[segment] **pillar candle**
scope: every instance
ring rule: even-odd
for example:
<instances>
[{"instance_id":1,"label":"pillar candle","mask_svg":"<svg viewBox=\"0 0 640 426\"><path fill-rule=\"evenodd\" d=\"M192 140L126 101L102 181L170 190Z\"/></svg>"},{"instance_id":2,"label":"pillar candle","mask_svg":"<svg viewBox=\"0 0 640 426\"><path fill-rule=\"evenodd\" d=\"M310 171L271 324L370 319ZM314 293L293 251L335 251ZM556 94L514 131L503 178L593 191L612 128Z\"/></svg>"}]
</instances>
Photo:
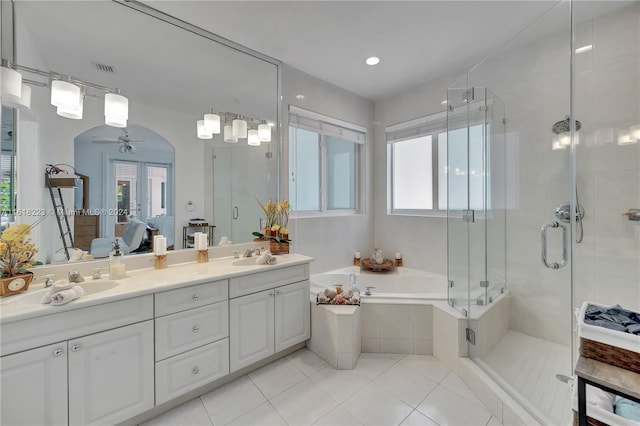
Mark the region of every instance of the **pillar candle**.
<instances>
[{"instance_id":1,"label":"pillar candle","mask_svg":"<svg viewBox=\"0 0 640 426\"><path fill-rule=\"evenodd\" d=\"M154 238L154 254L157 255L165 255L167 251L166 248L166 239L163 235L159 235Z\"/></svg>"},{"instance_id":2,"label":"pillar candle","mask_svg":"<svg viewBox=\"0 0 640 426\"><path fill-rule=\"evenodd\" d=\"M198 250L200 250L201 249L200 244L200 235L203 233L199 232L195 232L193 235L193 247Z\"/></svg>"}]
</instances>

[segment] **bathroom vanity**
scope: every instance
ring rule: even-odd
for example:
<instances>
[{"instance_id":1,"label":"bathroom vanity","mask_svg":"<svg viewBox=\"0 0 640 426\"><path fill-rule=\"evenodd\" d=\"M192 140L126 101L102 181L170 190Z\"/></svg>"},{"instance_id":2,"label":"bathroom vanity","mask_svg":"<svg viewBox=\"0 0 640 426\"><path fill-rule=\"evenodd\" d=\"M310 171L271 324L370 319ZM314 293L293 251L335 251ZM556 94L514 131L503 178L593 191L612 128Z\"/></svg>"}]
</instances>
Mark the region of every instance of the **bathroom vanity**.
<instances>
[{"instance_id":1,"label":"bathroom vanity","mask_svg":"<svg viewBox=\"0 0 640 426\"><path fill-rule=\"evenodd\" d=\"M86 295L64 306L41 305L39 300L47 290L37 287L21 295L3 299L0 309L2 410L0 424L113 424L123 422L240 370L247 371L258 366L260 361L307 340L310 332L309 257L290 254L279 256L277 265L266 266L231 258L219 258L203 264L191 263L173 266L163 270L141 270L129 272L126 278L116 281L87 279L83 284Z\"/></svg>"}]
</instances>

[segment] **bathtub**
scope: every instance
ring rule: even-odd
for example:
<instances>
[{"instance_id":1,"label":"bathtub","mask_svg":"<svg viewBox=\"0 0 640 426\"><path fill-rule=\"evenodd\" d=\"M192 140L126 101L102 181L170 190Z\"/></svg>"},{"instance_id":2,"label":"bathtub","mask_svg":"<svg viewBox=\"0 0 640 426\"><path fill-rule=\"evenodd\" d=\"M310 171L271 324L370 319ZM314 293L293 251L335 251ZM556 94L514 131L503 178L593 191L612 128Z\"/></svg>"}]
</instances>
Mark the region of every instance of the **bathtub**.
<instances>
[{"instance_id":1,"label":"bathtub","mask_svg":"<svg viewBox=\"0 0 640 426\"><path fill-rule=\"evenodd\" d=\"M446 276L420 270L404 267L396 268L392 271L384 272L361 271L359 267L352 266L337 269L323 273L311 275L311 291L313 295L324 288L342 284L344 289L348 289L350 284L349 277L351 273L356 273L359 288L362 296L361 303L378 303L393 300L399 303L410 301L416 303L421 300L447 300L447 280ZM365 295L366 287L372 287L370 296Z\"/></svg>"},{"instance_id":2,"label":"bathtub","mask_svg":"<svg viewBox=\"0 0 640 426\"><path fill-rule=\"evenodd\" d=\"M337 368L352 368L361 352L375 353L379 352L428 355L433 354L433 306L440 306L447 310L447 276L405 267L401 267L389 272L361 271L359 267L351 266L311 275L310 280L312 302L312 332L308 347ZM323 289L340 284L345 288L350 287L349 277L350 273L356 273L359 288L361 292L361 307L354 307L315 305L315 294ZM328 344L324 341L336 335L353 336L342 340L355 342L352 346L341 347L339 342ZM370 296L365 295L366 287L372 287ZM332 315L339 315L338 323ZM346 366L340 365L343 359Z\"/></svg>"}]
</instances>

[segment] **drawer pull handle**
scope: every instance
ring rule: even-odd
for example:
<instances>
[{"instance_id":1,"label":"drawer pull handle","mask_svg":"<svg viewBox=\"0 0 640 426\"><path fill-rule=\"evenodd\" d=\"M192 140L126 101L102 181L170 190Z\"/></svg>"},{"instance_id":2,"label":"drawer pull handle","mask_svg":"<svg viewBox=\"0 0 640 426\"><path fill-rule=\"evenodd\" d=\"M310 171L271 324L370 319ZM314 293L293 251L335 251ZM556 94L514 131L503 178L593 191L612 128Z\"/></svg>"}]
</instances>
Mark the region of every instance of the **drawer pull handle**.
<instances>
[{"instance_id":1,"label":"drawer pull handle","mask_svg":"<svg viewBox=\"0 0 640 426\"><path fill-rule=\"evenodd\" d=\"M199 369L197 366L192 369L192 374L197 375L199 373Z\"/></svg>"},{"instance_id":2,"label":"drawer pull handle","mask_svg":"<svg viewBox=\"0 0 640 426\"><path fill-rule=\"evenodd\" d=\"M199 295L197 294L193 294L192 297L193 300L195 300L199 299Z\"/></svg>"},{"instance_id":3,"label":"drawer pull handle","mask_svg":"<svg viewBox=\"0 0 640 426\"><path fill-rule=\"evenodd\" d=\"M72 351L75 352L79 351L80 349L80 345L78 344L72 346Z\"/></svg>"},{"instance_id":4,"label":"drawer pull handle","mask_svg":"<svg viewBox=\"0 0 640 426\"><path fill-rule=\"evenodd\" d=\"M273 297L274 296L274 292L270 292L269 295L269 296Z\"/></svg>"},{"instance_id":5,"label":"drawer pull handle","mask_svg":"<svg viewBox=\"0 0 640 426\"><path fill-rule=\"evenodd\" d=\"M276 295L280 295L281 293L281 291L280 290L276 290Z\"/></svg>"},{"instance_id":6,"label":"drawer pull handle","mask_svg":"<svg viewBox=\"0 0 640 426\"><path fill-rule=\"evenodd\" d=\"M53 355L56 357L58 357L62 355L63 354L63 350L59 348L55 350L54 349Z\"/></svg>"},{"instance_id":7,"label":"drawer pull handle","mask_svg":"<svg viewBox=\"0 0 640 426\"><path fill-rule=\"evenodd\" d=\"M200 329L198 326L194 326L192 329L193 334L194 333L198 333Z\"/></svg>"}]
</instances>

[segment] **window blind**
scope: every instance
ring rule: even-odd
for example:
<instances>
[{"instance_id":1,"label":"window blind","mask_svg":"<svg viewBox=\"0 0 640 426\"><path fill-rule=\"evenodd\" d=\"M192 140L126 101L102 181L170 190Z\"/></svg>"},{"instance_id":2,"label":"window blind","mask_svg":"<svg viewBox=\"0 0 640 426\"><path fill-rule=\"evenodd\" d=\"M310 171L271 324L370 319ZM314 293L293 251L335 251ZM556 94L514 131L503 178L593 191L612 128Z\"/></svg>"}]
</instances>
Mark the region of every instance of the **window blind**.
<instances>
[{"instance_id":1,"label":"window blind","mask_svg":"<svg viewBox=\"0 0 640 426\"><path fill-rule=\"evenodd\" d=\"M419 118L405 122L389 126L385 128L387 136L387 143L392 143L415 138L434 133L439 130L446 130L447 124L446 120L447 118L445 111Z\"/></svg>"},{"instance_id":2,"label":"window blind","mask_svg":"<svg viewBox=\"0 0 640 426\"><path fill-rule=\"evenodd\" d=\"M366 140L366 128L352 123L326 116L291 105L289 108L289 125L295 127L313 131L327 136L331 136L359 144L364 144Z\"/></svg>"}]
</instances>

